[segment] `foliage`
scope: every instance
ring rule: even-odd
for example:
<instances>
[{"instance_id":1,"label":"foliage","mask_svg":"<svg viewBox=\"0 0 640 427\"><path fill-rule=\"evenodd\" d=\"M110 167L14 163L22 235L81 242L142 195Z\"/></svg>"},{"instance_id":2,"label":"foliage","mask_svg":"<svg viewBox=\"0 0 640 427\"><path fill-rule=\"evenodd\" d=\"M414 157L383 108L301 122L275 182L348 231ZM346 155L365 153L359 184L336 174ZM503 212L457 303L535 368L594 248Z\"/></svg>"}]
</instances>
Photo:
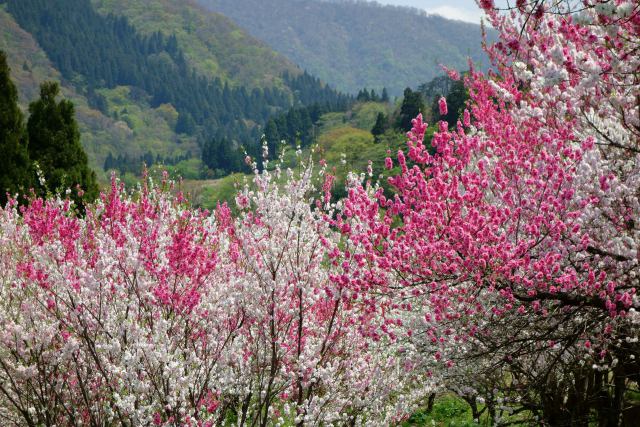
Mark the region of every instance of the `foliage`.
<instances>
[{"instance_id":1,"label":"foliage","mask_svg":"<svg viewBox=\"0 0 640 427\"><path fill-rule=\"evenodd\" d=\"M130 158L127 154L114 157L109 153L104 163L103 167L105 171L110 171L115 170L122 174L129 172L135 175L140 175L144 166L149 167L156 165L165 167L170 166L174 166L184 161L190 160L192 156L190 152L174 157L164 157L160 155L152 156L154 155L149 150L145 154L138 157Z\"/></svg>"},{"instance_id":2,"label":"foliage","mask_svg":"<svg viewBox=\"0 0 640 427\"><path fill-rule=\"evenodd\" d=\"M284 146L279 134L270 130L276 121L284 121L287 117L279 117L268 125L265 134L269 152L277 155L286 147L294 146L301 149L305 155L310 155L318 161L323 160L332 166L332 172L336 177L336 185L333 191L333 197L337 200L343 197L346 193L343 185L349 172L354 171L362 172L366 171L371 160L372 173L376 178L380 174L389 177L389 172L384 169L384 154L390 149L395 151L404 144L404 136L391 128L374 140L369 131L380 111L391 115L391 107L387 104L368 102L357 102L346 112L331 112L322 114L316 121L310 133L314 136L310 145L296 133L297 139L285 139ZM240 180L239 174L201 183L187 182L188 191L193 194L196 205L213 209L218 201L234 201L234 189ZM294 155L292 150L287 150L283 161L289 167L297 167L298 157ZM213 178L224 175L224 170L212 175ZM259 166L263 166L259 158L257 159ZM315 113L311 107L311 118Z\"/></svg>"},{"instance_id":3,"label":"foliage","mask_svg":"<svg viewBox=\"0 0 640 427\"><path fill-rule=\"evenodd\" d=\"M6 54L0 50L0 151L3 156L0 171L0 205L4 206L7 201L7 194L13 195L19 192L25 194L32 184L33 171L31 169L22 113L17 105L18 97L17 90L10 77L10 70L7 63Z\"/></svg>"},{"instance_id":4,"label":"foliage","mask_svg":"<svg viewBox=\"0 0 640 427\"><path fill-rule=\"evenodd\" d=\"M469 97L463 82L461 79L453 79L448 73L435 78L428 82L421 84L418 88L418 92L420 92L425 103L431 106L431 113L428 118L434 121L444 120L451 126L455 126L458 120L462 118L462 114L464 110L466 101ZM448 113L444 116L439 115L439 101L442 97L446 97L448 108ZM422 116L427 117L424 111Z\"/></svg>"},{"instance_id":5,"label":"foliage","mask_svg":"<svg viewBox=\"0 0 640 427\"><path fill-rule=\"evenodd\" d=\"M439 74L439 64L444 64L458 69L466 67L469 55L475 62L488 63L479 43L481 32L480 26L446 19L409 8L385 6L372 2L356 1L257 0L199 0L199 3L211 10L228 16L251 34L267 43L305 69L341 90L355 94L364 87L375 89L379 93L386 86L392 96L400 96L405 87L414 86Z\"/></svg>"},{"instance_id":6,"label":"foliage","mask_svg":"<svg viewBox=\"0 0 640 427\"><path fill-rule=\"evenodd\" d=\"M125 16L133 27L142 35L149 36L159 32L166 36L175 35L179 47L189 65L193 67L199 75L217 77L233 86L244 86L248 88L277 88L285 89L281 76L286 73L294 75L300 74L301 70L294 64L274 51L264 43L252 37L236 25L226 16L206 11L194 2L179 2L171 0L91 0L92 5L100 14Z\"/></svg>"},{"instance_id":7,"label":"foliage","mask_svg":"<svg viewBox=\"0 0 640 427\"><path fill-rule=\"evenodd\" d=\"M384 133L388 128L388 118L383 114L385 113L379 113L376 117L376 121L372 129L371 130L372 135L377 138L378 137Z\"/></svg>"},{"instance_id":8,"label":"foliage","mask_svg":"<svg viewBox=\"0 0 640 427\"><path fill-rule=\"evenodd\" d=\"M55 100L59 93L59 87L57 83L47 82L42 84L40 98L30 104L29 109L30 114L27 125L29 155L31 160L37 164L37 169L42 173L39 194L46 194L47 189L55 192L70 189L75 190L71 198L81 207L84 200L93 201L98 195L98 188L94 172L89 168L86 154L80 142L80 133L74 115L74 108L73 103L67 100Z\"/></svg>"},{"instance_id":9,"label":"foliage","mask_svg":"<svg viewBox=\"0 0 640 427\"><path fill-rule=\"evenodd\" d=\"M356 97L356 100L362 102L381 102L385 103L389 102L389 96L386 87L382 89L382 94L378 95L374 88L369 91L366 87L359 91Z\"/></svg>"},{"instance_id":10,"label":"foliage","mask_svg":"<svg viewBox=\"0 0 640 427\"><path fill-rule=\"evenodd\" d=\"M412 121L416 116L425 112L425 106L420 92L411 90L411 88L406 88L404 91L404 95L398 116L397 115L395 126L401 131L409 131L412 125Z\"/></svg>"},{"instance_id":11,"label":"foliage","mask_svg":"<svg viewBox=\"0 0 640 427\"><path fill-rule=\"evenodd\" d=\"M250 94L244 89L240 90L226 86L219 80L209 80L198 76L187 64L174 36L166 37L159 32L147 37L141 37L125 18L110 15L105 17L95 12L88 0L66 0L59 4L35 1L8 1L9 10L21 26L33 34L65 78L72 80L76 74L83 76L87 85L93 89L104 87L133 86L143 90L151 97L150 102L154 108L164 103L172 104L181 114L178 132L194 132L196 123L200 125L207 123L216 128L223 123L230 133L247 132L239 122L242 117L261 122L268 114L270 105L282 107L290 103L287 95L276 91L269 100L258 90ZM247 110L250 100L252 105L263 105L263 111ZM42 25L40 18L43 14L48 17L47 24Z\"/></svg>"},{"instance_id":12,"label":"foliage","mask_svg":"<svg viewBox=\"0 0 640 427\"><path fill-rule=\"evenodd\" d=\"M338 113L345 110L349 106L345 105L332 108L328 106L323 106L319 104L315 104L311 106L303 108L292 108L285 114L281 114L269 120L265 128L264 135L268 144L270 152L275 153L282 140L294 147L298 145L303 147L307 147L315 142L318 132L318 124L323 115L330 112Z\"/></svg>"},{"instance_id":13,"label":"foliage","mask_svg":"<svg viewBox=\"0 0 640 427\"><path fill-rule=\"evenodd\" d=\"M377 119L378 114L382 113L386 115L391 115L392 106L390 104L382 102L364 102L354 104L351 109L347 113L345 118L356 128L368 130L372 129Z\"/></svg>"},{"instance_id":14,"label":"foliage","mask_svg":"<svg viewBox=\"0 0 640 427\"><path fill-rule=\"evenodd\" d=\"M424 410L414 413L408 420L403 423L403 427L420 426L457 427L469 427L481 425L486 425L483 423L474 422L467 403L453 395L443 395L436 399L432 409L428 411Z\"/></svg>"},{"instance_id":15,"label":"foliage","mask_svg":"<svg viewBox=\"0 0 640 427\"><path fill-rule=\"evenodd\" d=\"M233 142L223 139L211 139L204 143L202 151L202 160L205 166L215 175L223 176L233 172L241 171L243 167L239 148L233 146Z\"/></svg>"},{"instance_id":16,"label":"foliage","mask_svg":"<svg viewBox=\"0 0 640 427\"><path fill-rule=\"evenodd\" d=\"M275 85L264 87L233 86L219 78L202 77L187 61L175 34L166 35L159 31L143 35L134 28L125 17L110 14L105 16L97 13L89 0L67 0L55 4L36 0L20 1L6 0L8 10L23 28L32 33L64 78L73 82L86 95L89 105L105 114L109 113L108 97L103 95L102 90L127 86L133 103L155 109L169 105L179 113L174 129L177 134L198 135L202 145L212 138L229 140L234 148L243 145L254 155L259 153L260 127L276 112L290 108L292 104L304 106L318 101L329 106L348 104L350 98L336 92L310 75L284 69L280 87ZM129 128L144 129L144 124L124 120ZM237 152L235 164L242 158L242 152ZM142 154L147 147L143 147L133 156ZM168 155L152 149L153 154Z\"/></svg>"}]
</instances>

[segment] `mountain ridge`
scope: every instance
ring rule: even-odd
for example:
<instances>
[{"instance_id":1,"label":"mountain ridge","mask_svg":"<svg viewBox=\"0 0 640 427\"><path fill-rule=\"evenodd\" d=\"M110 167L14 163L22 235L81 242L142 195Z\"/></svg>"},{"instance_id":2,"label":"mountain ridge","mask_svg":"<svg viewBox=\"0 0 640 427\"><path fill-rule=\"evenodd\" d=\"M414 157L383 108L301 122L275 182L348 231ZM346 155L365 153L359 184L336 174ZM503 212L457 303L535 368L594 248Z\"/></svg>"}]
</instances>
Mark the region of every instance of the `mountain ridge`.
<instances>
[{"instance_id":1,"label":"mountain ridge","mask_svg":"<svg viewBox=\"0 0 640 427\"><path fill-rule=\"evenodd\" d=\"M368 2L308 0L197 0L202 6L230 17L243 28L318 77L341 90L353 93L364 87L373 88L379 91L386 86L393 95L400 95L405 87L414 87L441 74L440 64L462 70L467 68L467 57L484 67L488 63L481 47L481 26L425 13L415 8L382 5ZM489 30L490 39L493 33Z\"/></svg>"},{"instance_id":2,"label":"mountain ridge","mask_svg":"<svg viewBox=\"0 0 640 427\"><path fill-rule=\"evenodd\" d=\"M226 17L203 11L198 5L172 0L131 1L115 0L61 0L55 4L40 0L18 1L0 0L0 49L7 50L13 78L17 81L22 108L37 97L39 84L46 80L60 81L65 96L74 102L82 134L82 140L93 167L104 182L108 175L106 169L115 159L130 164L166 159L187 163L188 175L195 176L203 166L198 157L202 144L209 138L228 138L235 135L238 139L230 142L237 148L240 144L259 145L260 128L269 116L299 103L313 102L315 98L331 101L339 95L261 42L247 34ZM146 70L156 72L154 77L142 73Z\"/></svg>"},{"instance_id":3,"label":"mountain ridge","mask_svg":"<svg viewBox=\"0 0 640 427\"><path fill-rule=\"evenodd\" d=\"M251 87L261 87L274 85L282 87L281 75L285 72L292 74L301 74L302 70L298 66L282 55L275 52L262 41L251 36L238 27L231 19L221 14L206 10L193 0L154 0L150 2L137 0L90 0L99 13L126 16L130 24L143 34L149 35L158 30L165 35L176 35L179 47L184 50L187 61L201 74L211 77L218 77L235 85L243 85Z\"/></svg>"}]
</instances>

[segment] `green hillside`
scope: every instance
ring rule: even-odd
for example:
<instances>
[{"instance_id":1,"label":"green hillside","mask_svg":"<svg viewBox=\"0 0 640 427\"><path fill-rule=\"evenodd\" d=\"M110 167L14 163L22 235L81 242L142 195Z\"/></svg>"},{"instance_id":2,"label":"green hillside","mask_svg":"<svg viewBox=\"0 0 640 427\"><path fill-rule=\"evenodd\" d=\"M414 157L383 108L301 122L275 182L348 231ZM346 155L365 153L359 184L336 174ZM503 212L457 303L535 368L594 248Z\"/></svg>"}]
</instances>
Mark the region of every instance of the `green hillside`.
<instances>
[{"instance_id":1,"label":"green hillside","mask_svg":"<svg viewBox=\"0 0 640 427\"><path fill-rule=\"evenodd\" d=\"M349 98L339 94L248 35L222 16L206 12L191 3L176 0L124 1L61 0L54 2L39 0L0 0L2 22L0 48L6 51L24 105L33 99L39 84L45 80L61 81L64 94L76 104L84 144L93 167L104 181L110 169L132 174L140 173L142 164L161 163L175 167L189 177L206 175L201 159L201 146L211 140L226 141L226 160L230 154L234 159L231 163L241 168L242 147L250 152L257 150L262 127L270 117L293 106L320 103L333 108L350 103Z\"/></svg>"},{"instance_id":2,"label":"green hillside","mask_svg":"<svg viewBox=\"0 0 640 427\"><path fill-rule=\"evenodd\" d=\"M332 196L337 200L346 196L345 184L349 173L356 173L363 179L380 183L389 196L394 192L386 178L399 173L399 164L387 171L384 163L387 156L395 160L398 149L406 149L406 132L412 127L411 120L421 113L429 125L426 130L425 141L430 141L440 121L445 121L453 128L462 117L468 97L461 80L454 81L447 76L440 76L419 85L416 91L406 88L403 98L394 103L384 101L374 93L361 93L354 104L344 112L327 112L317 111L313 108L301 109L292 109L271 119L266 127L265 137L272 167L284 148L285 152L282 166L294 168L311 157L315 163L325 159L330 171L336 178ZM233 206L236 188L250 182L251 174L233 174L222 178L204 181L185 180L185 188L195 205L212 208L219 202L226 202ZM438 98L446 96L450 111L443 117L439 111ZM310 123L300 118L307 115Z\"/></svg>"},{"instance_id":3,"label":"green hillside","mask_svg":"<svg viewBox=\"0 0 640 427\"><path fill-rule=\"evenodd\" d=\"M179 137L174 133L161 108L153 109L141 102L137 102L124 95L108 105L111 112L121 111L126 108L128 113L119 115L117 119L90 107L86 97L70 82L63 79L60 73L53 65L31 34L23 30L6 10L6 6L0 6L0 49L6 52L11 66L12 78L18 88L21 108L25 111L28 103L36 99L39 93L39 84L46 80L62 81L62 89L64 96L75 104L77 117L82 135L82 141L90 160L90 164L103 182L108 178L102 167L108 153L127 153L134 158L140 156L145 152L152 149L161 156L174 156L184 154L191 150L197 151L198 147L193 137ZM110 92L129 92L124 88L104 92L111 98Z\"/></svg>"},{"instance_id":4,"label":"green hillside","mask_svg":"<svg viewBox=\"0 0 640 427\"><path fill-rule=\"evenodd\" d=\"M316 125L316 142L302 150L301 159L308 159L310 155L316 163L321 159L326 160L332 174L336 176L336 185L333 191L336 198L342 198L345 194L344 185L348 172L366 173L369 160L372 160L373 176L367 179L379 180L385 185L389 171L384 170L384 159L388 150L394 153L405 144L404 134L397 130L391 129L376 141L370 131L374 124L378 113L392 115L396 107L390 104L375 102L359 102L346 112L332 112L323 114ZM236 186L241 185L251 175L235 174L217 180L199 181L185 180L185 188L191 195L193 201L196 205L211 208L223 200L234 206L233 198ZM298 161L291 143L287 141L285 160L285 166L295 167ZM271 159L275 157L271 151ZM278 146L279 151L284 147Z\"/></svg>"},{"instance_id":5,"label":"green hillside","mask_svg":"<svg viewBox=\"0 0 640 427\"><path fill-rule=\"evenodd\" d=\"M458 69L466 69L468 56L477 63L486 61L481 45L481 27L477 25L447 19L404 7L383 6L376 3L360 1L283 0L197 0L205 7L228 16L253 35L259 38L310 72L340 89L354 94L363 87L374 88L379 91L386 86L392 95L400 95L405 87L415 87L441 73L439 63Z\"/></svg>"},{"instance_id":6,"label":"green hillside","mask_svg":"<svg viewBox=\"0 0 640 427\"><path fill-rule=\"evenodd\" d=\"M103 14L114 14L126 16L134 27L143 34L152 34L159 31L167 35L176 34L179 46L185 54L187 60L199 73L211 77L218 77L233 84L254 87L284 86L281 76L286 72L295 75L302 73L298 67L281 55L275 52L264 43L250 36L236 25L228 18L220 14L208 12L191 0L178 1L174 0L91 0L97 11Z\"/></svg>"}]
</instances>

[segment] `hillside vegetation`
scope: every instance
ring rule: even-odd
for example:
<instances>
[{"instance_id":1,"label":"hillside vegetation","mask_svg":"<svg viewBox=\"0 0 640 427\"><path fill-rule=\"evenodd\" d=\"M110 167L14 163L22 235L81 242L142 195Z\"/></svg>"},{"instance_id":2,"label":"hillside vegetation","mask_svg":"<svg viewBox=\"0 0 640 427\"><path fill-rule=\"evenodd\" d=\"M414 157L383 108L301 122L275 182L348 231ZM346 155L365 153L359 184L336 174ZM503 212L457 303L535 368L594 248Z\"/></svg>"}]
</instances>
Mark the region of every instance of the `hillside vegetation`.
<instances>
[{"instance_id":1,"label":"hillside vegetation","mask_svg":"<svg viewBox=\"0 0 640 427\"><path fill-rule=\"evenodd\" d=\"M316 134L314 142L301 150L301 154L297 155L290 140L276 145L274 149L270 148L270 157L272 164L284 149L284 166L296 169L301 161L306 162L311 158L316 163L323 159L330 167L329 172L336 177L336 186L333 190L334 197L338 199L345 196L344 184L349 172L362 173L366 175L369 161L372 161L372 174L368 179L379 180L386 186L386 178L392 171L384 170L384 159L388 149L394 152L406 143L402 132L395 129L390 129L376 140L370 130L374 124L378 113L393 115L394 105L377 102L363 102L356 104L346 112L331 112L323 114L314 126ZM237 186L243 186L249 175L241 174L234 174L216 180L202 181L185 180L184 189L189 193L194 204L208 208L214 208L218 202L226 202L235 207L234 198Z\"/></svg>"},{"instance_id":2,"label":"hillside vegetation","mask_svg":"<svg viewBox=\"0 0 640 427\"><path fill-rule=\"evenodd\" d=\"M142 162L152 161L172 165L182 162L187 175L194 176L201 172L200 147L210 139L225 140L234 156L241 157L241 145L250 152L256 149L261 129L268 118L295 105L321 103L332 108L349 103L349 98L337 93L245 33L227 19L207 12L188 2L157 0L147 2L70 0L53 3L36 0L2 0L2 20L8 24L3 27L2 47L6 50L19 87L23 105L32 99L37 85L44 80L62 80L65 93L77 104L84 144L95 169L115 169L123 173L139 173ZM32 54L25 55L25 45ZM31 67L30 58L37 62Z\"/></svg>"},{"instance_id":3,"label":"hillside vegetation","mask_svg":"<svg viewBox=\"0 0 640 427\"><path fill-rule=\"evenodd\" d=\"M389 88L392 95L400 95L406 86L413 87L442 73L438 64L444 64L453 68L462 69L466 67L468 56L474 61L484 62L485 58L481 48L481 29L479 25L450 20L437 16L429 16L417 10L404 7L383 6L370 2L302 0L198 0L204 6L230 17L251 34L265 41L275 49L315 75L342 90L354 93L364 87L380 90L385 86Z\"/></svg>"},{"instance_id":4,"label":"hillside vegetation","mask_svg":"<svg viewBox=\"0 0 640 427\"><path fill-rule=\"evenodd\" d=\"M170 0L145 1L141 0L90 0L97 11L103 14L114 14L126 16L132 26L142 34L150 35L159 31L167 35L174 34L187 62L201 74L210 77L218 77L235 85L245 85L251 87L285 87L282 76L285 72L296 75L302 71L293 63L241 29L228 18L220 14L208 12L191 0L176 1Z\"/></svg>"},{"instance_id":5,"label":"hillside vegetation","mask_svg":"<svg viewBox=\"0 0 640 427\"><path fill-rule=\"evenodd\" d=\"M456 81L447 76L439 76L418 86L417 90L405 89L404 97L395 103L385 102L375 95L361 93L354 104L347 111L317 111L313 108L305 109L292 109L271 119L267 125L265 135L271 166L279 161L280 153L285 152L282 166L295 169L310 159L318 164L322 159L330 166L329 172L336 177L332 196L337 200L346 196L345 184L349 173L360 174L361 178L380 183L388 195L394 193L387 178L400 172L399 165L387 170L384 157L406 148L406 132L412 128L412 119L421 114L430 124L443 120L453 127L462 117L469 96L460 80ZM239 173L205 181L184 180L184 189L190 194L195 205L213 209L220 201L235 206L234 196L238 187L245 185L250 175ZM446 115L441 114L438 99L443 96L447 97L450 107ZM431 126L426 130L425 141L429 143L437 127ZM261 168L261 159L256 159ZM181 173L175 168L172 173Z\"/></svg>"},{"instance_id":6,"label":"hillside vegetation","mask_svg":"<svg viewBox=\"0 0 640 427\"><path fill-rule=\"evenodd\" d=\"M111 112L128 110L127 115L105 114L94 108L90 107L86 97L70 82L65 80L40 47L32 35L20 27L6 10L6 6L0 5L0 50L6 51L11 69L11 76L17 87L21 109L26 112L27 104L36 99L39 93L39 84L46 80L61 81L63 96L74 103L81 134L82 143L87 151L91 167L97 172L103 182L108 177L102 170L103 163L108 153L127 153L132 156L138 156L153 147L161 155L175 155L197 149L194 137L180 137L181 144L176 143L177 137L172 128L162 115L159 109L153 109L141 102L136 102L124 95L118 98L118 104L108 104ZM124 87L118 90L128 93L128 89ZM131 123L126 122L128 116Z\"/></svg>"}]
</instances>

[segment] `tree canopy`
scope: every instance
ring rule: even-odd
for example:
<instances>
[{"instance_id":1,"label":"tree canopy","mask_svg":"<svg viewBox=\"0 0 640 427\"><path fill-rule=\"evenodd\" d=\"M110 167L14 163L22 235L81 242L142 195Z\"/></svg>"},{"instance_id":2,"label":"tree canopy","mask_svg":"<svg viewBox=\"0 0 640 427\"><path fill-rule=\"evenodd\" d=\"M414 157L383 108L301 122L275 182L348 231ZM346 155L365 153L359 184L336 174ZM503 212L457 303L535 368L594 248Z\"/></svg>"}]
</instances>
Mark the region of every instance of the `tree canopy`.
<instances>
[{"instance_id":1,"label":"tree canopy","mask_svg":"<svg viewBox=\"0 0 640 427\"><path fill-rule=\"evenodd\" d=\"M4 206L7 201L7 193L12 195L18 192L25 193L33 183L28 150L25 132L23 115L18 106L18 94L15 86L11 79L10 72L5 52L0 51L0 152L4 158L0 163L0 205Z\"/></svg>"},{"instance_id":2,"label":"tree canopy","mask_svg":"<svg viewBox=\"0 0 640 427\"><path fill-rule=\"evenodd\" d=\"M74 116L75 112L73 102L64 99L56 100L60 93L59 85L54 82L46 82L41 85L40 98L29 105L29 118L27 126L27 131L29 142L29 154L32 161L37 163L44 179L46 187L49 191L60 192L71 189L71 196L80 206L82 200L94 200L98 194L98 188L94 172L88 167L88 160L80 141L80 132ZM78 195L78 189L82 190L83 196Z\"/></svg>"}]
</instances>

